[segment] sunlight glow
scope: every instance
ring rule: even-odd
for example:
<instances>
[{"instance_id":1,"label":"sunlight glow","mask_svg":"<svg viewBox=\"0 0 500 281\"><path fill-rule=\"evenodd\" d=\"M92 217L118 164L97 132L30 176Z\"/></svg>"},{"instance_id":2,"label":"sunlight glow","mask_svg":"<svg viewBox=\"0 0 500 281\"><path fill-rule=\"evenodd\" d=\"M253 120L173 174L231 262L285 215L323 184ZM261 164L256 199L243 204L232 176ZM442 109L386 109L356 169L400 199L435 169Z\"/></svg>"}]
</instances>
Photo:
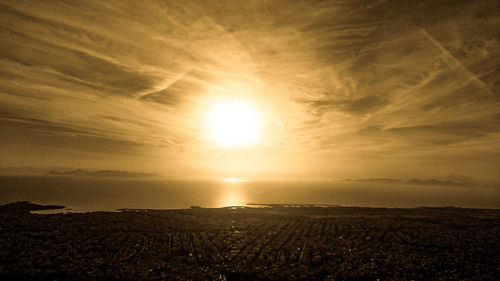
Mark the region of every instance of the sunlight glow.
<instances>
[{"instance_id":1,"label":"sunlight glow","mask_svg":"<svg viewBox=\"0 0 500 281\"><path fill-rule=\"evenodd\" d=\"M247 182L245 181L247 180L236 177L228 177L221 179L225 182L231 182L235 183L242 182Z\"/></svg>"},{"instance_id":2,"label":"sunlight glow","mask_svg":"<svg viewBox=\"0 0 500 281\"><path fill-rule=\"evenodd\" d=\"M216 104L208 110L207 118L211 139L224 148L239 147L249 146L257 142L259 138L261 123L261 116L260 112L250 105L246 103L237 101L225 102Z\"/></svg>"}]
</instances>

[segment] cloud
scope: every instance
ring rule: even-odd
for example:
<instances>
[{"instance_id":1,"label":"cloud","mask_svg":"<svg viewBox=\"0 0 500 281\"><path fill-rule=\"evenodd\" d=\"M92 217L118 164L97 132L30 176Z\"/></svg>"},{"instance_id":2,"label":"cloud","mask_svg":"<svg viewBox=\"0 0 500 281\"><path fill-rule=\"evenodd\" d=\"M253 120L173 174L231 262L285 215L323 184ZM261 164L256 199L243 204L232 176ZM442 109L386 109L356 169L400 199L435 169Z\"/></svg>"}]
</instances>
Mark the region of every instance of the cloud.
<instances>
[{"instance_id":1,"label":"cloud","mask_svg":"<svg viewBox=\"0 0 500 281\"><path fill-rule=\"evenodd\" d=\"M193 70L181 75L178 79L168 84L162 90L147 93L140 97L141 99L167 105L177 105L183 101L189 100L189 97L205 91L209 88L211 80L210 76L200 71Z\"/></svg>"},{"instance_id":2,"label":"cloud","mask_svg":"<svg viewBox=\"0 0 500 281\"><path fill-rule=\"evenodd\" d=\"M200 117L210 100L230 97L254 100L267 117L266 143L255 149L255 155L280 158L282 162L299 157L307 158L314 165L335 166L347 159L366 161L388 157L415 159L438 157L469 157L475 150L481 158L486 150L498 154L499 78L500 53L498 31L500 20L498 1L420 1L416 2L386 1L225 1L221 2L191 1L132 1L89 1L77 3L27 1L6 1L0 5L0 118L12 133L4 136L5 142L14 144L23 135L36 136L29 146L52 145L56 149L65 141L67 148L76 151L96 150L116 156L121 150L145 155L158 154L165 158L207 163L226 154L210 148L204 138ZM480 158L473 163L479 171Z\"/></svg>"}]
</instances>

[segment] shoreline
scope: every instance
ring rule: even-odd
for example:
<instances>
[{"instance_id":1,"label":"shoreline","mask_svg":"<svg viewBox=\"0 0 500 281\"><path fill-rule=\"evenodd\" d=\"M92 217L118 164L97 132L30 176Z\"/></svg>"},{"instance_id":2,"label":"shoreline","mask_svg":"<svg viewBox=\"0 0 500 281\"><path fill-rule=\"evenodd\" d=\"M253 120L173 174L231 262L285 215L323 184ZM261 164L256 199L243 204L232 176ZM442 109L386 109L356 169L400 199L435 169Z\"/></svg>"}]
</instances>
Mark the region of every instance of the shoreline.
<instances>
[{"instance_id":1,"label":"shoreline","mask_svg":"<svg viewBox=\"0 0 500 281\"><path fill-rule=\"evenodd\" d=\"M448 210L449 211L483 211L500 212L500 209L486 208L468 208L452 206L432 206L406 207L391 208L393 207L377 207L351 206L320 204L282 204L250 203L243 205L228 206L216 208L211 207L193 206L186 208L167 208L163 209L145 208L121 208L113 210L88 210L84 209L79 211L74 211L69 207L58 205L47 205L35 203L28 201L17 201L19 202L8 203L0 206L0 213L19 213L42 214L66 214L70 213L77 214L102 213L137 212L150 212L173 211L185 211L190 210L199 212L213 210L233 210L244 209L248 210L253 209L280 211L303 209L304 210L313 210L320 213L338 210L349 211L362 211L360 212L370 211L374 212L395 211L429 210L442 211Z\"/></svg>"}]
</instances>

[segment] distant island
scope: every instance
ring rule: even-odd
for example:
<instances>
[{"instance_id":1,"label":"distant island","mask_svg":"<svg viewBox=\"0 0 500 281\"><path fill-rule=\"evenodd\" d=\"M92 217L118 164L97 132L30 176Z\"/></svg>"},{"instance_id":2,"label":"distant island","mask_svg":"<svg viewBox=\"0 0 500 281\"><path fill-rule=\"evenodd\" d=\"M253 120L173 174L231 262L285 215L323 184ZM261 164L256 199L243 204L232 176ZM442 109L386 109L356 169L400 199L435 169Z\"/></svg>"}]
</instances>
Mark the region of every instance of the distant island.
<instances>
[{"instance_id":1,"label":"distant island","mask_svg":"<svg viewBox=\"0 0 500 281\"><path fill-rule=\"evenodd\" d=\"M47 168L25 167L4 167L0 169L0 176L83 176L106 177L155 177L162 176L154 173L132 172L133 171L113 170L109 169L101 170L88 169L73 167L57 167Z\"/></svg>"},{"instance_id":2,"label":"distant island","mask_svg":"<svg viewBox=\"0 0 500 281\"><path fill-rule=\"evenodd\" d=\"M26 201L21 201L19 202L11 203L3 205L0 205L0 213L17 213L15 214L24 213L28 213L32 211L41 210L48 210L61 209L65 208L65 206L55 205L41 205L33 203Z\"/></svg>"},{"instance_id":3,"label":"distant island","mask_svg":"<svg viewBox=\"0 0 500 281\"><path fill-rule=\"evenodd\" d=\"M74 169L76 170L62 171L49 171L46 175L75 176L85 176L108 177L155 177L159 175L151 173L130 172L126 171L108 170L96 170Z\"/></svg>"},{"instance_id":4,"label":"distant island","mask_svg":"<svg viewBox=\"0 0 500 281\"><path fill-rule=\"evenodd\" d=\"M367 179L345 179L342 181L349 182L362 182L367 183L390 184L401 184L424 185L428 185L451 186L464 186L485 185L481 183L465 182L449 181L434 179L418 179L414 178L406 181L398 179L388 178L369 178Z\"/></svg>"}]
</instances>

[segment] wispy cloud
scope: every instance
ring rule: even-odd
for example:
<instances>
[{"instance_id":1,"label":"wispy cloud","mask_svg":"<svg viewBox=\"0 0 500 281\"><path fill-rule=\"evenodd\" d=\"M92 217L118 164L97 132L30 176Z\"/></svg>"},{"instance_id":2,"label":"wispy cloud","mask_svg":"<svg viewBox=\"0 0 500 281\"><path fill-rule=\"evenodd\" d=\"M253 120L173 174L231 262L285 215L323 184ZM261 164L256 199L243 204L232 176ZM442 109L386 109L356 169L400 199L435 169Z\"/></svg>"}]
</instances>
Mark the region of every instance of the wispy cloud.
<instances>
[{"instance_id":1,"label":"wispy cloud","mask_svg":"<svg viewBox=\"0 0 500 281\"><path fill-rule=\"evenodd\" d=\"M26 146L52 146L55 151L62 147L75 151L99 151L104 154L130 154L145 163L158 153L173 164L181 158L195 166L203 166L213 158L229 156L223 152L198 148L204 142L199 120L204 101L211 97L236 96L256 101L268 117L267 141L256 153L258 160L275 157L273 163L281 162L275 159L306 159L320 170L328 172L327 165L336 166L345 159L356 159L370 163L376 159L400 157L402 162L429 161L436 157L469 159L475 170L492 163L488 155L500 155L499 125L500 121L499 86L500 44L499 40L500 10L498 1L420 1L416 2L386 1L150 1L86 1L81 3L45 1L4 1L0 6L0 117L5 132L2 136L5 147L13 145L22 138L33 138Z\"/></svg>"}]
</instances>

